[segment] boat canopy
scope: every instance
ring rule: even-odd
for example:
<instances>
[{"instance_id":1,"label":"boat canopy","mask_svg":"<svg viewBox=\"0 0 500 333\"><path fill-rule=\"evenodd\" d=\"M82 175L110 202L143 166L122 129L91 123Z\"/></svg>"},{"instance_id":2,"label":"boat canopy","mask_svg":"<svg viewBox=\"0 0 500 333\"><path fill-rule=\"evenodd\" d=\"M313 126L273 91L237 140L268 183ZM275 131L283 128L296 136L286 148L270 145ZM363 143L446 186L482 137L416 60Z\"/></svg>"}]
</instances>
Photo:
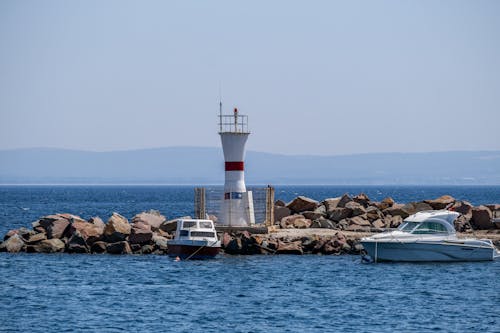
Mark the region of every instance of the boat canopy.
<instances>
[{"instance_id":1,"label":"boat canopy","mask_svg":"<svg viewBox=\"0 0 500 333\"><path fill-rule=\"evenodd\" d=\"M423 211L410 216L404 220L405 223L401 226L400 230L414 233L451 233L455 233L454 220L461 214L445 210L439 210L437 211Z\"/></svg>"}]
</instances>

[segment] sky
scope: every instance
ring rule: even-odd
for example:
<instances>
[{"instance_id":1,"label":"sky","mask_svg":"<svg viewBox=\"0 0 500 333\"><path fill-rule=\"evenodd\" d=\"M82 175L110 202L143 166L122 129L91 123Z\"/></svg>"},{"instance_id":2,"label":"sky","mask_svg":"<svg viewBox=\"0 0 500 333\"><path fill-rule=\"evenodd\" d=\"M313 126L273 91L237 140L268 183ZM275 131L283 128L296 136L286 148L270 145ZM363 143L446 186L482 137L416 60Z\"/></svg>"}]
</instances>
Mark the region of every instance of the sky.
<instances>
[{"instance_id":1,"label":"sky","mask_svg":"<svg viewBox=\"0 0 500 333\"><path fill-rule=\"evenodd\" d=\"M124 150L176 146L220 146L217 123L219 95L228 114L235 107L248 116L251 133L247 146L249 150L287 154L333 155L385 152L428 152L458 150L500 150L500 1L131 1L116 0L32 1L2 0L0 4L0 149L48 147L97 151Z\"/></svg>"}]
</instances>

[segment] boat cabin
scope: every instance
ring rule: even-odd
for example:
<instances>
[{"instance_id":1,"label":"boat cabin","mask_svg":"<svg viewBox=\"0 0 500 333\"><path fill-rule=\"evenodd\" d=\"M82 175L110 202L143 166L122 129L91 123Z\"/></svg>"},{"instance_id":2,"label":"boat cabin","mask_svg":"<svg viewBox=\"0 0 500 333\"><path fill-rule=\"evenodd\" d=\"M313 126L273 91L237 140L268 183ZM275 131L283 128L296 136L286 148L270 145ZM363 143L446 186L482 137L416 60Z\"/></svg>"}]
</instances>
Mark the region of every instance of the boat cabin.
<instances>
[{"instance_id":1,"label":"boat cabin","mask_svg":"<svg viewBox=\"0 0 500 333\"><path fill-rule=\"evenodd\" d=\"M415 214L405 219L398 229L400 231L412 234L435 234L450 235L455 234L454 221L459 215L459 213L447 211L423 211Z\"/></svg>"},{"instance_id":2,"label":"boat cabin","mask_svg":"<svg viewBox=\"0 0 500 333\"><path fill-rule=\"evenodd\" d=\"M177 227L174 239L180 240L182 239L191 240L199 240L216 241L217 237L216 232L213 221L209 220L193 219L182 219L177 221Z\"/></svg>"}]
</instances>

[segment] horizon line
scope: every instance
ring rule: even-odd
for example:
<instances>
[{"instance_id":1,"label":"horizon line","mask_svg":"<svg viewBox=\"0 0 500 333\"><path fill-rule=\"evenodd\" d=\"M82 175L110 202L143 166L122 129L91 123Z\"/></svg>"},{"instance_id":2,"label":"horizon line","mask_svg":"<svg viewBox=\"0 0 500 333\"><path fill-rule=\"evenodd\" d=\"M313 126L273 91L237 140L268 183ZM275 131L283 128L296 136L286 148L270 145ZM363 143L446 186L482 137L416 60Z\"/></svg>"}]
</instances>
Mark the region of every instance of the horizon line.
<instances>
[{"instance_id":1,"label":"horizon line","mask_svg":"<svg viewBox=\"0 0 500 333\"><path fill-rule=\"evenodd\" d=\"M400 151L378 152L339 153L325 154L315 154L299 153L295 154L271 152L256 150L247 150L247 152L286 156L304 156L327 157L355 156L360 155L372 155L395 154L427 154L450 153L491 153L500 152L500 148L498 149L461 150L445 150L404 152ZM31 150L48 150L73 152L92 153L103 154L108 153L148 151L167 149L176 149L180 148L189 149L220 149L222 152L222 147L216 146L177 146L168 146L144 148L118 149L114 150L92 150L71 148L49 147L31 147L9 148L0 148L0 152L28 151Z\"/></svg>"}]
</instances>

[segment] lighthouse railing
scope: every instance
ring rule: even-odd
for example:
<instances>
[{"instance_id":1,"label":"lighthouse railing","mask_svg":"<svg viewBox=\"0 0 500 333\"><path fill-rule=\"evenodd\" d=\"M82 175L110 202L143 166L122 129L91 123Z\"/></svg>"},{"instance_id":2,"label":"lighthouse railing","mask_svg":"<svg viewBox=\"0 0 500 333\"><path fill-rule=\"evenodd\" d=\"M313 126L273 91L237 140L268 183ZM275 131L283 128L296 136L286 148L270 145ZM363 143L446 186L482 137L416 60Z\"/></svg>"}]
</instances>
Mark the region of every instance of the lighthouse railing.
<instances>
[{"instance_id":1,"label":"lighthouse railing","mask_svg":"<svg viewBox=\"0 0 500 333\"><path fill-rule=\"evenodd\" d=\"M234 115L218 115L219 121L219 133L249 133L248 120L248 115L243 115L236 114Z\"/></svg>"}]
</instances>

